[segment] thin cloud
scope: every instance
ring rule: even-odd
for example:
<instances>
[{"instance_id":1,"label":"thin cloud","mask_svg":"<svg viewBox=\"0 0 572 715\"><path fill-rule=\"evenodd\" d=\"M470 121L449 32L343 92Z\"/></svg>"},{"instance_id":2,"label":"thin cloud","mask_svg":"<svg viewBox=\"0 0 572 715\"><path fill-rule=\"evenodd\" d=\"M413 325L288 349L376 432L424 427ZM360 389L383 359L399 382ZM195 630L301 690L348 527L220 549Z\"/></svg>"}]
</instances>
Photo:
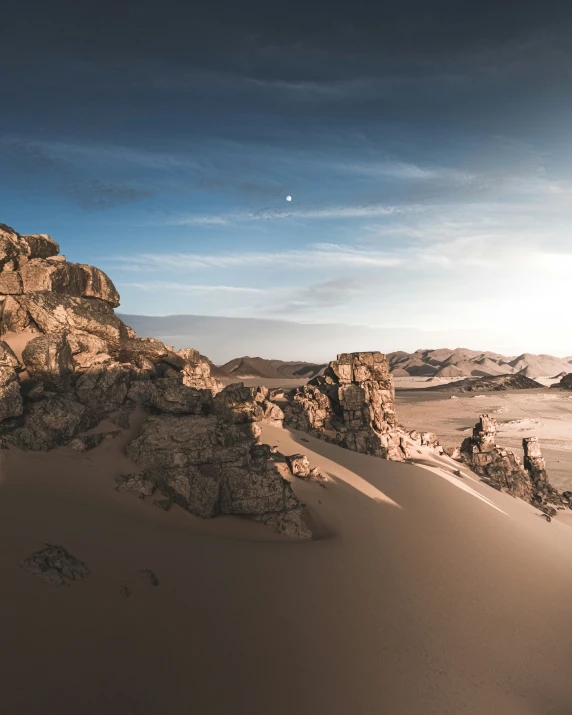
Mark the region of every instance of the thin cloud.
<instances>
[{"instance_id":1,"label":"thin cloud","mask_svg":"<svg viewBox=\"0 0 572 715\"><path fill-rule=\"evenodd\" d=\"M124 270L155 270L160 268L172 270L199 270L213 268L255 267L260 266L286 266L301 269L309 268L314 269L316 265L323 267L339 267L354 266L375 268L396 266L402 263L402 258L387 252L353 247L344 245L323 243L304 249L279 252L256 252L205 254L187 253L165 254L140 254L133 256L116 257L110 260L117 261Z\"/></svg>"},{"instance_id":2,"label":"thin cloud","mask_svg":"<svg viewBox=\"0 0 572 715\"><path fill-rule=\"evenodd\" d=\"M257 294L266 293L266 289L247 287L223 285L211 285L185 284L162 281L155 281L151 282L132 282L122 283L122 286L135 288L146 291L154 292L159 290L162 291L179 292L183 293L188 292L217 293L236 293Z\"/></svg>"},{"instance_id":3,"label":"thin cloud","mask_svg":"<svg viewBox=\"0 0 572 715\"><path fill-rule=\"evenodd\" d=\"M335 206L320 208L285 210L281 209L268 209L250 212L208 216L190 216L182 217L168 221L167 224L183 226L200 225L268 220L303 219L338 219L361 218L398 215L422 209L418 206L402 206L373 204L371 205L361 205Z\"/></svg>"}]
</instances>

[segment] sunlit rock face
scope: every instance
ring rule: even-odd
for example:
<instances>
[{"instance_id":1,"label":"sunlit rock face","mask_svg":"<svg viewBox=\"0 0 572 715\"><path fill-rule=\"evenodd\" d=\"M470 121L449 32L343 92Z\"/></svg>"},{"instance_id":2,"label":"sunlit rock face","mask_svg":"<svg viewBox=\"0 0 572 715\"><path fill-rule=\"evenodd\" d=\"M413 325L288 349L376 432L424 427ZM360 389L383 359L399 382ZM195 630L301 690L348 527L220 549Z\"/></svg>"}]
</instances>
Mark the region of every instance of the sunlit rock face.
<instances>
[{"instance_id":1,"label":"sunlit rock face","mask_svg":"<svg viewBox=\"0 0 572 715\"><path fill-rule=\"evenodd\" d=\"M393 381L387 357L378 351L339 354L337 360L330 362L323 375L314 378L306 385L288 392L274 391L270 393L270 399L281 407L284 414L283 425L307 432L351 450L388 459L400 461L410 457L414 449L423 446L439 449L434 434L409 433L398 425L395 410Z\"/></svg>"}]
</instances>

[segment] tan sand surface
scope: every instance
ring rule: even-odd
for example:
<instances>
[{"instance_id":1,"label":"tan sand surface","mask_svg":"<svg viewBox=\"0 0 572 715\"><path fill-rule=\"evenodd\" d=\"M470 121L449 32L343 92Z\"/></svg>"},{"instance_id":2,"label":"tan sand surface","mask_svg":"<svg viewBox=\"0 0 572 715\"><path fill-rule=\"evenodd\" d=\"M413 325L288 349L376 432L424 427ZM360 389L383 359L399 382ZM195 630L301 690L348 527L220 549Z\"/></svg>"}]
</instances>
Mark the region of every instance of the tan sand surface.
<instances>
[{"instance_id":1,"label":"tan sand surface","mask_svg":"<svg viewBox=\"0 0 572 715\"><path fill-rule=\"evenodd\" d=\"M166 513L132 495L113 490L113 476L133 469L121 452L130 435L106 442L83 456L65 447L49 453L22 453L12 449L0 453L0 542L2 637L0 714L31 715L36 713L150 715L228 715L569 715L572 711L572 617L572 528L555 520L549 524L528 505L487 487L463 470L464 478L454 477L449 459L436 471L355 454L288 430L264 425L263 438L287 455L301 450L332 479L327 489L296 480L295 489L306 503L319 538L311 542L286 541L261 525L229 517L204 522L175 507ZM21 570L17 563L46 542L60 543L91 568L92 578L58 589ZM153 568L161 584L153 588L138 570ZM128 599L118 593L122 583L133 589Z\"/></svg>"},{"instance_id":2,"label":"tan sand surface","mask_svg":"<svg viewBox=\"0 0 572 715\"><path fill-rule=\"evenodd\" d=\"M399 421L409 429L421 429L435 432L444 446L459 446L464 438L469 435L480 414L488 413L497 419L499 426L497 437L498 444L513 449L522 456L522 438L535 435L539 438L551 483L560 490L572 490L572 393L557 389L541 390L517 390L468 395L458 394L452 400L450 395L437 393L422 393L413 390L396 392L396 409Z\"/></svg>"}]
</instances>

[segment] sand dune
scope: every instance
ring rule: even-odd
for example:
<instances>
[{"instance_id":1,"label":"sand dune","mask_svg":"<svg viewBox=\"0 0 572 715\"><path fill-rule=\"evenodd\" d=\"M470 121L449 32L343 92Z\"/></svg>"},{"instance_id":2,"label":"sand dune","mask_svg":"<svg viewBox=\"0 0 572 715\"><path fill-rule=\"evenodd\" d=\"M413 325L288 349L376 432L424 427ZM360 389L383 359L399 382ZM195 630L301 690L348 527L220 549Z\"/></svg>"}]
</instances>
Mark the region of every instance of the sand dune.
<instances>
[{"instance_id":1,"label":"sand dune","mask_svg":"<svg viewBox=\"0 0 572 715\"><path fill-rule=\"evenodd\" d=\"M78 713L210 713L248 712L254 715L336 715L384 713L391 715L484 715L563 715L572 711L572 686L569 675L572 628L568 610L572 587L572 528L557 521L547 524L531 506L490 489L464 470L462 479L451 474L460 465L446 461L423 468L360 455L284 429L264 425L262 438L285 454L302 451L333 480L327 489L297 480L294 489L307 504L319 540L303 543L286 540L260 525L230 517L202 521L175 507L167 513L113 488L113 475L133 468L121 452L129 434L81 456L66 447L47 453L22 453L12 449L1 453L0 504L3 628L1 713L17 715L39 712ZM93 576L68 588L56 588L22 571L17 564L46 541L61 543L90 566ZM161 583L154 589L138 570L152 567ZM118 594L122 583L132 588L129 599Z\"/></svg>"}]
</instances>

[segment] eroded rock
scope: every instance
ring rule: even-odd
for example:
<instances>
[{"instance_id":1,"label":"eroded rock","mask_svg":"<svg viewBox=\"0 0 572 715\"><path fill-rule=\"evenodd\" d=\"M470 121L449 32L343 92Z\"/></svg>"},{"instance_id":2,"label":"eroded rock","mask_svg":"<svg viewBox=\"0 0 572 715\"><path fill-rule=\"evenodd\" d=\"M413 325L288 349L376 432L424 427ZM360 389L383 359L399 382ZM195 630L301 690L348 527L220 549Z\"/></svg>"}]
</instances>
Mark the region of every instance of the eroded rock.
<instances>
[{"instance_id":1,"label":"eroded rock","mask_svg":"<svg viewBox=\"0 0 572 715\"><path fill-rule=\"evenodd\" d=\"M271 390L267 399L282 409L284 426L308 432L315 436L354 451L399 461L410 457L412 448L425 446L440 452L436 437L411 433L398 426L395 413L393 381L386 356L378 352L339 354L337 360L330 363L322 375L315 377L305 385L288 392Z\"/></svg>"},{"instance_id":2,"label":"eroded rock","mask_svg":"<svg viewBox=\"0 0 572 715\"><path fill-rule=\"evenodd\" d=\"M7 365L0 365L0 421L11 418L18 417L23 414L23 402L18 375L14 367Z\"/></svg>"},{"instance_id":3,"label":"eroded rock","mask_svg":"<svg viewBox=\"0 0 572 715\"><path fill-rule=\"evenodd\" d=\"M65 334L55 334L53 335L41 335L29 341L22 352L22 358L30 378L42 381L46 390L63 391L65 387L65 380L67 376L73 374L74 364L70 347Z\"/></svg>"},{"instance_id":4,"label":"eroded rock","mask_svg":"<svg viewBox=\"0 0 572 715\"><path fill-rule=\"evenodd\" d=\"M116 485L117 490L134 491L146 496L150 496L155 492L156 488L155 480L142 474L129 474L125 475L122 475L116 478Z\"/></svg>"},{"instance_id":5,"label":"eroded rock","mask_svg":"<svg viewBox=\"0 0 572 715\"><path fill-rule=\"evenodd\" d=\"M460 459L485 482L498 490L519 498L548 513L554 509L549 505L567 506L565 498L549 483L538 440L534 437L523 439L523 447L525 455L524 464L512 450L501 447L496 444L497 421L489 415L482 415L473 430L473 435L463 441L460 451Z\"/></svg>"},{"instance_id":6,"label":"eroded rock","mask_svg":"<svg viewBox=\"0 0 572 715\"><path fill-rule=\"evenodd\" d=\"M60 545L47 544L44 548L35 552L29 557L21 562L21 567L26 571L56 586L69 585L69 581L79 581L88 578L91 574L87 566Z\"/></svg>"},{"instance_id":7,"label":"eroded rock","mask_svg":"<svg viewBox=\"0 0 572 715\"><path fill-rule=\"evenodd\" d=\"M112 431L93 433L77 436L69 442L68 446L79 452L86 452L98 446L105 440L113 439L119 435L121 431L117 430L116 431Z\"/></svg>"},{"instance_id":8,"label":"eroded rock","mask_svg":"<svg viewBox=\"0 0 572 715\"><path fill-rule=\"evenodd\" d=\"M310 475L311 468L309 460L306 455L298 454L293 454L295 455L286 456L286 461L292 474L297 477L304 479L308 478Z\"/></svg>"}]
</instances>

